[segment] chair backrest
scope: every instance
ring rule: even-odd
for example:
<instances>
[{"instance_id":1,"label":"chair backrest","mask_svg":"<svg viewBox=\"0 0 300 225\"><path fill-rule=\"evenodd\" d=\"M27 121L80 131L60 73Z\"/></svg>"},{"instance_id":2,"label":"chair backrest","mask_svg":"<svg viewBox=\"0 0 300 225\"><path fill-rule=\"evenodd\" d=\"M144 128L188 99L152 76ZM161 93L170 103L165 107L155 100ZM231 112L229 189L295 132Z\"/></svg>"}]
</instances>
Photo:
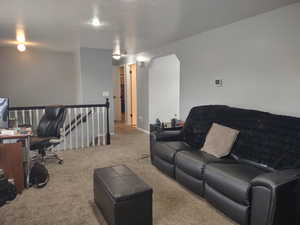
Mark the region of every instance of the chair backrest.
<instances>
[{"instance_id":1,"label":"chair backrest","mask_svg":"<svg viewBox=\"0 0 300 225\"><path fill-rule=\"evenodd\" d=\"M45 113L40 120L39 124L37 128L37 135L40 137L55 137L60 138L60 130L63 126L66 116L66 111L64 106L50 106L45 109Z\"/></svg>"}]
</instances>

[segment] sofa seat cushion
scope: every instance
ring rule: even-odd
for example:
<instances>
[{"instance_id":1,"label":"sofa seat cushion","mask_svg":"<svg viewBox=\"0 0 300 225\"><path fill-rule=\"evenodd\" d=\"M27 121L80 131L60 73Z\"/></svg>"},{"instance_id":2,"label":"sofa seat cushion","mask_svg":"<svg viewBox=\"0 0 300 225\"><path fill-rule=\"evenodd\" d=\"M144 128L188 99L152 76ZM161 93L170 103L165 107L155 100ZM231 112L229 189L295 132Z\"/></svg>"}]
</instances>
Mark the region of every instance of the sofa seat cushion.
<instances>
[{"instance_id":1,"label":"sofa seat cushion","mask_svg":"<svg viewBox=\"0 0 300 225\"><path fill-rule=\"evenodd\" d=\"M203 171L206 165L207 164L211 162L222 162L223 160L216 157L203 151L197 150L199 151L181 151L176 154L175 161L175 165L180 169L191 176L198 179L203 179Z\"/></svg>"},{"instance_id":2,"label":"sofa seat cushion","mask_svg":"<svg viewBox=\"0 0 300 225\"><path fill-rule=\"evenodd\" d=\"M153 152L155 155L168 162L174 164L174 162L175 156L178 151L188 150L192 150L191 149L186 143L182 142L156 142L153 147Z\"/></svg>"},{"instance_id":3,"label":"sofa seat cushion","mask_svg":"<svg viewBox=\"0 0 300 225\"><path fill-rule=\"evenodd\" d=\"M245 205L249 205L249 201L250 197L249 195L251 186L250 183L252 179L261 174L266 172L266 170L251 165L239 163L226 164L220 163L213 163L207 165L204 172L204 176L206 184L204 185L208 185L212 188L238 203Z\"/></svg>"}]
</instances>

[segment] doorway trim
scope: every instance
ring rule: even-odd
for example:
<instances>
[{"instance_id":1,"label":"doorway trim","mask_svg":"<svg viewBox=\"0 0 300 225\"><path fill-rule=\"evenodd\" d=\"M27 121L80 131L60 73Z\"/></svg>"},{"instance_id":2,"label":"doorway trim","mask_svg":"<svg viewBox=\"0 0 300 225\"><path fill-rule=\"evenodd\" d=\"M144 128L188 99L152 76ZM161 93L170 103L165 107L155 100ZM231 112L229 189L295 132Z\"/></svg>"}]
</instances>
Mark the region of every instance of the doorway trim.
<instances>
[{"instance_id":1,"label":"doorway trim","mask_svg":"<svg viewBox=\"0 0 300 225\"><path fill-rule=\"evenodd\" d=\"M126 64L125 67L125 112L126 124L135 127L137 126L137 81L136 77L137 73L137 65L135 64Z\"/></svg>"}]
</instances>

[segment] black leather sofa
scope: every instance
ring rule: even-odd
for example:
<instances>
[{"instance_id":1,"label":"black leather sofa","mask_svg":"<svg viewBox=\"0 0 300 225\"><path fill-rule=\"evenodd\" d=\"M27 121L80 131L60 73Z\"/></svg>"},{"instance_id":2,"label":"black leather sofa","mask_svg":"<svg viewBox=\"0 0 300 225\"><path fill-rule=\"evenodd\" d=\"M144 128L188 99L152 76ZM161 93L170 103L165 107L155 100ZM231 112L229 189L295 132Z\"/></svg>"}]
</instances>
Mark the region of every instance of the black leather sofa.
<instances>
[{"instance_id":1,"label":"black leather sofa","mask_svg":"<svg viewBox=\"0 0 300 225\"><path fill-rule=\"evenodd\" d=\"M300 171L300 118L276 115L270 113L253 110L240 109L222 105L195 106L190 112L184 126L181 130L167 130L161 131L153 129L150 134L150 147L152 164L169 176L175 179L184 186L203 197L213 205L239 224L246 225L298 225L297 218L297 188ZM219 159L200 150L205 141L206 136L213 122L239 130L240 132L229 156Z\"/></svg>"}]
</instances>

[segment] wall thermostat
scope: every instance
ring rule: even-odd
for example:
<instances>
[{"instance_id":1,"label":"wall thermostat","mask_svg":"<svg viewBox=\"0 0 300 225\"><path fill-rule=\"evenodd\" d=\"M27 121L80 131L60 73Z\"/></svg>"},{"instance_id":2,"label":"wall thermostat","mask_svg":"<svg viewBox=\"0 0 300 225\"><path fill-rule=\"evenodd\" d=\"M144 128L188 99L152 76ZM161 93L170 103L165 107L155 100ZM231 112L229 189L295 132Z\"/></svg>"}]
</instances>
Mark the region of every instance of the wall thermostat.
<instances>
[{"instance_id":1,"label":"wall thermostat","mask_svg":"<svg viewBox=\"0 0 300 225\"><path fill-rule=\"evenodd\" d=\"M220 79L216 79L215 82L215 86L218 87L222 87L223 85L223 81Z\"/></svg>"}]
</instances>

